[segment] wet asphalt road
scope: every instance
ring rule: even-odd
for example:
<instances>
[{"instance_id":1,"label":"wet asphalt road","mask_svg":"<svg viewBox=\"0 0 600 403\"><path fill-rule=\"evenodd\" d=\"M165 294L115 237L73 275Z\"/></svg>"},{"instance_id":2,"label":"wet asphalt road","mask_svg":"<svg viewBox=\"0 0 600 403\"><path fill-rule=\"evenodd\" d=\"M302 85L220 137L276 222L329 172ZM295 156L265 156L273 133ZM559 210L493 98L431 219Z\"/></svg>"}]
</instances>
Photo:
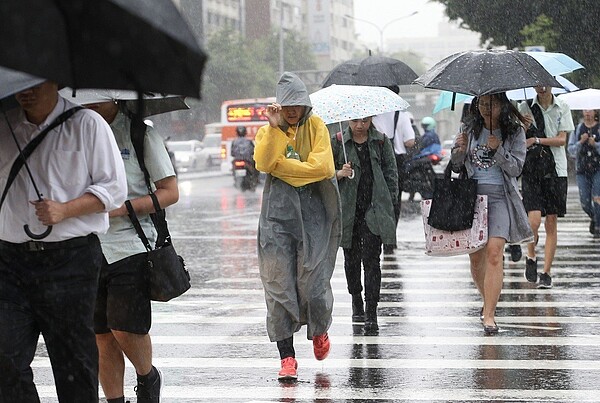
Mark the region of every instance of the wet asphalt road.
<instances>
[{"instance_id":1,"label":"wet asphalt road","mask_svg":"<svg viewBox=\"0 0 600 403\"><path fill-rule=\"evenodd\" d=\"M155 365L162 369L165 379L162 402L429 402L506 401L515 402L571 402L600 401L600 243L587 232L589 221L580 209L575 187L570 189L568 217L559 220L559 246L553 270L553 290L539 290L524 279L524 259L517 263L506 260L504 290L496 313L500 334L485 337L478 317L481 301L469 275L468 257L438 258L425 256L422 226L416 204L404 203L402 225L398 228L399 247L392 259L382 261L382 292L379 313L380 331L378 336L364 336L362 326L352 324L350 298L347 292L340 250L332 283L335 297L333 325L330 330L332 350L326 361L316 362L304 328L294 337L300 373L297 384L280 384L275 378L280 365L276 346L268 340L265 329L265 304L257 267L256 234L261 192L243 193L233 188L231 176L182 175L180 179L181 201L167 213L177 251L185 258L192 275L193 289L170 303L154 303L153 337ZM56 402L47 355L41 342L33 365L35 377L43 402ZM129 364L126 376L126 397L135 403L135 373Z\"/></svg>"}]
</instances>

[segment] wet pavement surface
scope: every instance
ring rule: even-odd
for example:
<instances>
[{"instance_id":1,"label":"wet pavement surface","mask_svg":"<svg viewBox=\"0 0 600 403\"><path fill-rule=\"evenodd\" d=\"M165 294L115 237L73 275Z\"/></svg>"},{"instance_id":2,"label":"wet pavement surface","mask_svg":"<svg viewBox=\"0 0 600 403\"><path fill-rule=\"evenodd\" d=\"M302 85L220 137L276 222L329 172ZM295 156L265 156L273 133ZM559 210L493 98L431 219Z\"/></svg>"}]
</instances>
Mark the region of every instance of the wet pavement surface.
<instances>
[{"instance_id":1,"label":"wet pavement surface","mask_svg":"<svg viewBox=\"0 0 600 403\"><path fill-rule=\"evenodd\" d=\"M588 233L589 220L579 207L576 187L570 188L568 216L559 220L559 244L552 273L554 289L542 291L524 279L524 258L515 264L506 253L504 289L496 312L500 334L485 337L478 315L482 302L471 280L467 256L445 258L425 256L422 225L417 203L404 202L402 222L398 229L398 248L393 256L382 261L382 290L379 308L379 335L364 335L363 326L351 322L351 299L346 289L341 249L332 281L335 296L333 325L330 330L332 349L328 359L316 362L304 328L294 336L298 363L298 383L282 384L276 380L279 363L277 348L266 336L264 298L257 265L256 234L262 188L251 194L233 188L232 177L215 174L180 175L181 201L168 211L169 226L178 252L186 259L194 287L179 299L166 303L153 303L154 364L162 369L165 379L162 402L401 402L420 401L443 402L493 401L502 402L600 402L600 241ZM56 402L49 361L42 341L33 365L36 382L43 402ZM133 368L128 364L126 376L126 397L135 403ZM541 269L544 252L537 248ZM545 240L541 231L540 244Z\"/></svg>"}]
</instances>

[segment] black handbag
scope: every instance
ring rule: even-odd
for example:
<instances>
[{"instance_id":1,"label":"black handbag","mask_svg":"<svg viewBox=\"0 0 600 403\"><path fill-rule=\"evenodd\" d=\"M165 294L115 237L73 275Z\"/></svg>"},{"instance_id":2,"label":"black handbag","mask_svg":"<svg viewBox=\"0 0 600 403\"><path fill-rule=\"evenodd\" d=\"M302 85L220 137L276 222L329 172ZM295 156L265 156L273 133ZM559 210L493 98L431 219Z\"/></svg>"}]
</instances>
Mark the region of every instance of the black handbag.
<instances>
[{"instance_id":1,"label":"black handbag","mask_svg":"<svg viewBox=\"0 0 600 403\"><path fill-rule=\"evenodd\" d=\"M165 302L181 295L191 287L189 271L185 268L184 259L176 253L172 243L166 220L166 212L161 207L151 185L150 177L145 165L143 147L146 129L145 125L136 119L131 119L131 127L130 132L137 159L144 176L149 195L152 200L155 212L149 214L152 221L157 231L157 239L153 250L139 223L130 201L125 202L129 216L139 237L142 241L147 251L145 253L148 263L147 277L149 288L149 295L151 300Z\"/></svg>"},{"instance_id":2,"label":"black handbag","mask_svg":"<svg viewBox=\"0 0 600 403\"><path fill-rule=\"evenodd\" d=\"M527 149L525 161L522 170L522 175L533 178L556 177L555 160L550 147L539 144L534 144ZM533 104L528 101L528 104L535 120L536 125L531 125L526 133L526 138L538 137L539 138L546 138L544 118L540 108L537 104Z\"/></svg>"},{"instance_id":3,"label":"black handbag","mask_svg":"<svg viewBox=\"0 0 600 403\"><path fill-rule=\"evenodd\" d=\"M458 231L468 229L472 227L474 218L475 205L477 196L477 180L466 178L466 170L463 165L462 174L457 178L451 178L451 164L448 164L444 172L444 177L435 179L431 208L429 213L428 224L432 227L440 230L449 231Z\"/></svg>"},{"instance_id":4,"label":"black handbag","mask_svg":"<svg viewBox=\"0 0 600 403\"><path fill-rule=\"evenodd\" d=\"M147 260L147 269L146 276L148 283L150 300L165 302L181 295L191 287L189 271L185 268L185 263L182 257L177 254L172 244L164 214L164 209L160 209L156 195L152 192L150 195L156 208L157 212L151 214L152 220L158 232L157 243L153 250L142 228L129 200L125 202L129 216L139 237L148 251L139 255Z\"/></svg>"}]
</instances>

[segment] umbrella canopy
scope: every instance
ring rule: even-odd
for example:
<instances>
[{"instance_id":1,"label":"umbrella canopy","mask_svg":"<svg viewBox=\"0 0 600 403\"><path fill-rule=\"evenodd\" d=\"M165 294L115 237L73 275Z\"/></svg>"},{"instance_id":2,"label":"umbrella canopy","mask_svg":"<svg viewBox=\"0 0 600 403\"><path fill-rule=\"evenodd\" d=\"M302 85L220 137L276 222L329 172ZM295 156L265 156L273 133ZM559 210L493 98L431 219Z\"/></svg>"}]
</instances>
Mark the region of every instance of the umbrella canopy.
<instances>
[{"instance_id":1,"label":"umbrella canopy","mask_svg":"<svg viewBox=\"0 0 600 403\"><path fill-rule=\"evenodd\" d=\"M74 91L68 87L58 91L63 97L77 104L84 105L114 101L126 101L127 108L132 112L137 112L137 105L138 93L134 91L120 90L88 89ZM144 93L143 111L142 116L145 117L166 113L177 110L189 109L183 98L178 96L165 96L149 93Z\"/></svg>"},{"instance_id":2,"label":"umbrella canopy","mask_svg":"<svg viewBox=\"0 0 600 403\"><path fill-rule=\"evenodd\" d=\"M565 101L569 106L571 110L596 110L600 109L600 89L583 89L585 90L575 91L570 93L559 95L559 98Z\"/></svg>"},{"instance_id":3,"label":"umbrella canopy","mask_svg":"<svg viewBox=\"0 0 600 403\"><path fill-rule=\"evenodd\" d=\"M322 118L325 123L328 124L367 117L398 110L404 110L408 108L409 104L397 94L386 88L382 87L343 85L332 85L310 94L310 99L313 106L313 112Z\"/></svg>"},{"instance_id":4,"label":"umbrella canopy","mask_svg":"<svg viewBox=\"0 0 600 403\"><path fill-rule=\"evenodd\" d=\"M206 58L195 39L191 30L171 0L52 0L11 0L0 2L0 64L4 66L77 88L106 88L140 90L199 97L202 72Z\"/></svg>"},{"instance_id":5,"label":"umbrella canopy","mask_svg":"<svg viewBox=\"0 0 600 403\"><path fill-rule=\"evenodd\" d=\"M378 86L387 87L398 85L406 85L411 83L417 78L417 74L407 65L401 61L396 59L382 56L369 56L362 59L354 59L341 63L332 69L323 82L322 87L327 87L333 84L344 85Z\"/></svg>"},{"instance_id":6,"label":"umbrella canopy","mask_svg":"<svg viewBox=\"0 0 600 403\"><path fill-rule=\"evenodd\" d=\"M540 85L549 85L555 87L560 87L559 83L533 58L523 52L508 50L478 50L459 52L448 57L439 62L414 82L428 88L444 90L478 96L487 94Z\"/></svg>"},{"instance_id":7,"label":"umbrella canopy","mask_svg":"<svg viewBox=\"0 0 600 403\"><path fill-rule=\"evenodd\" d=\"M527 87L529 88L507 91L506 94L508 98L514 100L518 100L533 99L537 95L533 87ZM552 87L551 92L556 95L578 90L579 88L569 80L561 76L555 76L556 80L561 84L561 87Z\"/></svg>"},{"instance_id":8,"label":"umbrella canopy","mask_svg":"<svg viewBox=\"0 0 600 403\"><path fill-rule=\"evenodd\" d=\"M562 53L548 52L524 52L538 61L551 75L556 76L569 73L585 67L567 55Z\"/></svg>"},{"instance_id":9,"label":"umbrella canopy","mask_svg":"<svg viewBox=\"0 0 600 403\"><path fill-rule=\"evenodd\" d=\"M532 99L537 95L533 87L527 87L529 88L511 90L506 92L508 99L517 100ZM552 87L552 93L556 95L578 90L579 88L569 80L561 76L555 76L556 80L563 86L559 88ZM436 113L440 111L451 107L452 101L452 92L446 91L442 91L437 101L432 113ZM456 96L455 103L465 102L469 104L473 96L465 94L457 93Z\"/></svg>"},{"instance_id":10,"label":"umbrella canopy","mask_svg":"<svg viewBox=\"0 0 600 403\"><path fill-rule=\"evenodd\" d=\"M8 97L26 89L42 83L45 79L37 77L21 72L6 68L0 67L0 101Z\"/></svg>"}]
</instances>

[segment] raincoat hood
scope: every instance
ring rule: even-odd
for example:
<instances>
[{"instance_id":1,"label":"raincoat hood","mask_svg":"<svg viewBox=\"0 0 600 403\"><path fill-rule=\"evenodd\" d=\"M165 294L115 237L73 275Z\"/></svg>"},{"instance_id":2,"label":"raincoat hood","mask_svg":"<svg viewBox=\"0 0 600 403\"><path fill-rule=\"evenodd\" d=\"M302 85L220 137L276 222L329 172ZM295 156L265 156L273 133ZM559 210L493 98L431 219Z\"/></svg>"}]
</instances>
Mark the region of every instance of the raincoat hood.
<instances>
[{"instance_id":1,"label":"raincoat hood","mask_svg":"<svg viewBox=\"0 0 600 403\"><path fill-rule=\"evenodd\" d=\"M276 88L276 102L282 106L305 106L305 111L303 116L299 121L298 126L303 125L311 114L312 106L307 88L300 78L296 75L290 72L284 72L279 81ZM289 126L287 122L283 121L280 126L284 132L286 131Z\"/></svg>"}]
</instances>

